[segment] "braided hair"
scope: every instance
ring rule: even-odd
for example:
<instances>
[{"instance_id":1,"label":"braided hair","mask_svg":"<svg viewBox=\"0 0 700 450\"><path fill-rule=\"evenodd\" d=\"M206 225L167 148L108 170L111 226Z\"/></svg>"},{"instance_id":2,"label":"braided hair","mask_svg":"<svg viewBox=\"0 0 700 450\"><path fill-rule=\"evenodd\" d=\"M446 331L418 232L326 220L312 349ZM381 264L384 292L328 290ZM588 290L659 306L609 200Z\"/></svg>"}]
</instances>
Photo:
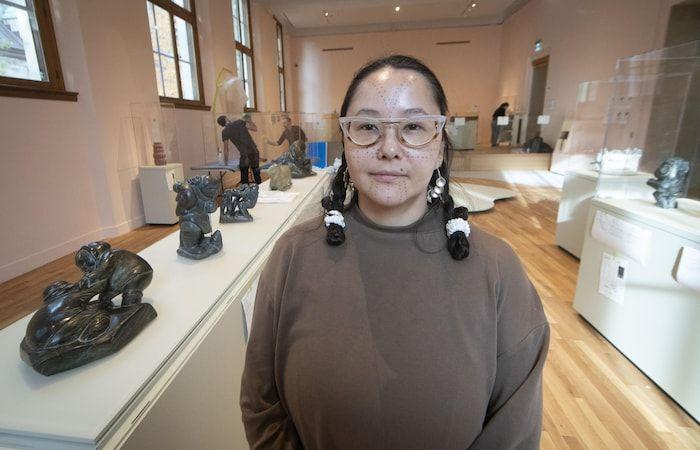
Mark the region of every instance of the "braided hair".
<instances>
[{"instance_id":1,"label":"braided hair","mask_svg":"<svg viewBox=\"0 0 700 450\"><path fill-rule=\"evenodd\" d=\"M414 57L403 55L392 55L370 61L356 73L347 90L340 112L340 116L345 116L355 92L362 81L373 73L386 67L411 70L423 75L431 87L435 100L439 107L441 114L446 115L448 110L446 95L439 81L433 72L423 63ZM329 193L322 200L322 205L327 214L341 214L346 211L346 197L351 185L345 156L343 152L340 167L331 182ZM443 222L445 226L449 220L458 218L467 220L468 210L464 207L455 208L453 200L449 193L449 174L452 152L452 146L444 128L442 134L444 144L443 149L443 162L440 168L440 172L446 181L443 191L434 201L439 201L443 208ZM454 260L461 260L469 256L469 242L466 234L462 231L457 231L448 236L447 249ZM344 227L335 221L326 221L327 230L326 241L329 245L336 246L343 244L345 240ZM434 171L429 184L429 188L434 187L438 176L438 171Z\"/></svg>"}]
</instances>

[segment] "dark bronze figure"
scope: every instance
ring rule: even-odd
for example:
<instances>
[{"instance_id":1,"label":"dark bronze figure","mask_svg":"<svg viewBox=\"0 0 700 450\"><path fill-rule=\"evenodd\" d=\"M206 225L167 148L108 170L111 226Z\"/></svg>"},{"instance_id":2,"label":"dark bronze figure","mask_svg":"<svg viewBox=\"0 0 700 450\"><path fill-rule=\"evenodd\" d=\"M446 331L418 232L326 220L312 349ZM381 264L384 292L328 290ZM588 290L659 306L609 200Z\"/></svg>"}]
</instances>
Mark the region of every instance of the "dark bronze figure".
<instances>
[{"instance_id":1,"label":"dark bronze figure","mask_svg":"<svg viewBox=\"0 0 700 450\"><path fill-rule=\"evenodd\" d=\"M222 195L222 201L220 211L220 223L245 222L253 221L253 219L248 210L253 208L257 202L259 189L257 184L243 184L235 189L227 189Z\"/></svg>"},{"instance_id":2,"label":"dark bronze figure","mask_svg":"<svg viewBox=\"0 0 700 450\"><path fill-rule=\"evenodd\" d=\"M285 152L279 157L262 167L267 169L276 164L281 165L288 165L290 168L292 178L302 178L316 175L316 173L312 171L312 164L306 153L306 143L302 140L296 140L289 146L289 150Z\"/></svg>"},{"instance_id":3,"label":"dark bronze figure","mask_svg":"<svg viewBox=\"0 0 700 450\"><path fill-rule=\"evenodd\" d=\"M25 337L20 345L20 357L40 373L47 376L81 366L116 352L129 342L151 321L158 315L150 304L141 303L143 291L152 281L153 269L144 259L129 251L113 249L105 242L94 242L81 248L75 256L76 264L85 274L77 283L57 281L48 286L43 293L44 306L35 313L28 324ZM118 306L111 301L120 295L122 300Z\"/></svg>"},{"instance_id":4,"label":"dark bronze figure","mask_svg":"<svg viewBox=\"0 0 700 450\"><path fill-rule=\"evenodd\" d=\"M185 182L179 182L174 185L174 190L177 194L176 199L176 213L180 219L180 245L177 251L179 255L192 259L199 260L219 252L222 247L222 238L219 230L209 236L205 236L212 231L209 214L216 210L215 198L218 192L219 183L208 176L196 176L189 179Z\"/></svg>"},{"instance_id":5,"label":"dark bronze figure","mask_svg":"<svg viewBox=\"0 0 700 450\"><path fill-rule=\"evenodd\" d=\"M656 200L656 205L662 208L677 208L677 198L685 193L690 167L689 161L679 157L670 157L665 160L656 170L653 175L657 178L647 180L647 184L655 189L654 196Z\"/></svg>"}]
</instances>

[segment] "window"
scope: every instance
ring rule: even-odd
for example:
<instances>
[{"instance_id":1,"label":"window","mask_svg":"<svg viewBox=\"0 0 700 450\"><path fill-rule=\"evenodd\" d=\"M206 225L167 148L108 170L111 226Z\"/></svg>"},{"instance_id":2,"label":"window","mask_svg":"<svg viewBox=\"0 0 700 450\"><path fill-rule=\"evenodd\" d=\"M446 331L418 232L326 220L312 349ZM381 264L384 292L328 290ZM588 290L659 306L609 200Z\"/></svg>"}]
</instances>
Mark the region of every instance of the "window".
<instances>
[{"instance_id":1,"label":"window","mask_svg":"<svg viewBox=\"0 0 700 450\"><path fill-rule=\"evenodd\" d=\"M150 0L146 2L151 38L158 92L162 101L173 103L177 107L206 108L204 104L201 71L198 54L196 18L194 6L194 0Z\"/></svg>"},{"instance_id":2,"label":"window","mask_svg":"<svg viewBox=\"0 0 700 450\"><path fill-rule=\"evenodd\" d=\"M250 7L249 0L232 0L233 19L236 56L237 73L239 78L243 81L245 90L248 97L245 109L246 111L256 110L256 94L255 87L253 46L251 37L250 14Z\"/></svg>"},{"instance_id":3,"label":"window","mask_svg":"<svg viewBox=\"0 0 700 450\"><path fill-rule=\"evenodd\" d=\"M284 58L283 35L283 30L281 24L276 20L277 38L277 65L279 81L280 99L280 111L286 111L286 90L284 68Z\"/></svg>"},{"instance_id":4,"label":"window","mask_svg":"<svg viewBox=\"0 0 700 450\"><path fill-rule=\"evenodd\" d=\"M0 0L0 95L9 96L43 98L77 101L77 93L66 92L50 13L50 5L48 0Z\"/></svg>"}]
</instances>

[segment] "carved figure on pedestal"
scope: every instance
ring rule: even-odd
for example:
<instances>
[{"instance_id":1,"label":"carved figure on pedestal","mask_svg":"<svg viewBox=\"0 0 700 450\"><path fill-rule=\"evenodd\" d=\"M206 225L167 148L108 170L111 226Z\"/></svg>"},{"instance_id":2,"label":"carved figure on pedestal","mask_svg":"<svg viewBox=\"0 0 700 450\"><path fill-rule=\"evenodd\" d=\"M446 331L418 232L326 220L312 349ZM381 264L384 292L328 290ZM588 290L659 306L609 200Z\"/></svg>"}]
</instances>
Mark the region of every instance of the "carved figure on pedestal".
<instances>
[{"instance_id":1,"label":"carved figure on pedestal","mask_svg":"<svg viewBox=\"0 0 700 450\"><path fill-rule=\"evenodd\" d=\"M647 180L647 184L655 189L654 196L656 200L656 205L663 208L677 208L677 198L685 193L688 176L690 169L690 162L680 157L670 157L665 160L656 170L653 175L657 178Z\"/></svg>"},{"instance_id":2,"label":"carved figure on pedestal","mask_svg":"<svg viewBox=\"0 0 700 450\"><path fill-rule=\"evenodd\" d=\"M254 220L247 209L252 209L257 203L259 189L257 184L243 184L234 189L227 189L222 195L222 202L220 212L220 223L243 222L248 222Z\"/></svg>"},{"instance_id":3,"label":"carved figure on pedestal","mask_svg":"<svg viewBox=\"0 0 700 450\"><path fill-rule=\"evenodd\" d=\"M209 214L216 210L215 198L218 192L219 182L205 175L190 178L185 182L179 182L174 185L174 190L177 194L176 199L176 213L180 219L180 245L177 251L179 255L196 260L203 259L220 251L222 247L222 239L220 231L214 232L211 236L207 236L212 230Z\"/></svg>"}]
</instances>

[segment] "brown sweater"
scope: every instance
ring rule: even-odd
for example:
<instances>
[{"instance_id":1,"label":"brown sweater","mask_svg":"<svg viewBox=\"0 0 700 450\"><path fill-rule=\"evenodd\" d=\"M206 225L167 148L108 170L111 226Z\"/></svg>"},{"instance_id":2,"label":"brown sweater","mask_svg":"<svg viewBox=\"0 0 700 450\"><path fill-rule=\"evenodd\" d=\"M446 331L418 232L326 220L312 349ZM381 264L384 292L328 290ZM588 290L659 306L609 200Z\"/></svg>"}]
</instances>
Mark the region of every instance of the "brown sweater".
<instances>
[{"instance_id":1,"label":"brown sweater","mask_svg":"<svg viewBox=\"0 0 700 450\"><path fill-rule=\"evenodd\" d=\"M470 257L461 261L453 260L446 249L440 212L435 207L413 227L389 228L372 223L355 207L346 215L346 242L337 248L325 244L325 229L318 220L294 228L280 238L260 279L242 383L241 404L244 424L251 449L360 450L395 450L538 449L542 414L542 372L548 347L549 330L539 298L512 249L501 240L472 226Z\"/></svg>"}]
</instances>

